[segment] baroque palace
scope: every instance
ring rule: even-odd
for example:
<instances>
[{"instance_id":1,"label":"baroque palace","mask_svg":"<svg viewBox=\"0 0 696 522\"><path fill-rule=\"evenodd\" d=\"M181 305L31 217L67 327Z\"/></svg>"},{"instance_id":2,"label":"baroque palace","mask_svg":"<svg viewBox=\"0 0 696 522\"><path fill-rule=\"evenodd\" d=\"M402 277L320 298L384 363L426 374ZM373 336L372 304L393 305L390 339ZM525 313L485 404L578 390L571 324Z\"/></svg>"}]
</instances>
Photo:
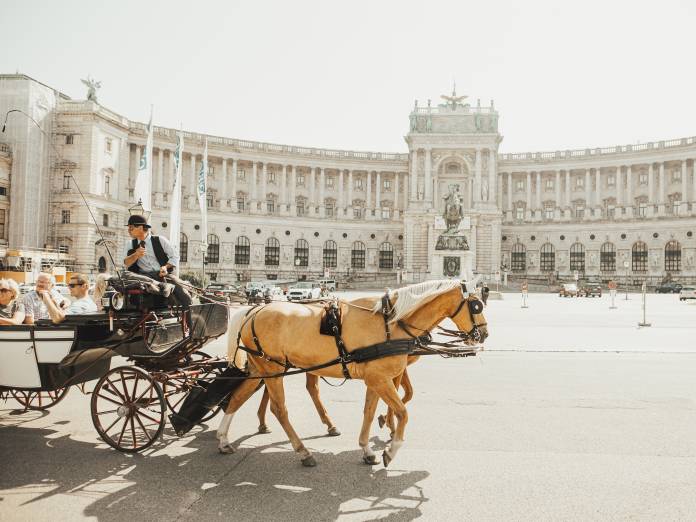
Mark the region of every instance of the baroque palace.
<instances>
[{"instance_id":1,"label":"baroque palace","mask_svg":"<svg viewBox=\"0 0 696 522\"><path fill-rule=\"evenodd\" d=\"M409 116L404 153L362 152L273 144L207 135L209 167L207 252L203 253L195 184L206 136L184 131L181 272L206 270L211 278L223 281L316 277L327 273L336 278L373 276L382 280L418 281L444 274L434 250L444 228L445 197L458 199L461 216L458 233L465 235L473 272L489 276L499 271L534 279L570 278L575 274L654 282L668 275L681 280L696 279L696 181L694 176L696 138L691 137L644 144L548 152L502 153L496 107L470 103L454 92L439 104L415 104ZM127 234L124 224L134 203L133 192L138 163L146 142L145 126L107 109L94 100L75 100L25 75L0 75L0 113L19 108L36 121L43 131L21 114L10 114L0 141L0 259L5 270L29 272L59 264L88 273L111 269L107 245L120 265ZM153 156L153 233L168 235L169 199L174 177L173 164L176 130L155 126ZM89 208L81 201L73 176L88 202ZM101 239L89 211L95 216L105 239Z\"/></svg>"}]
</instances>

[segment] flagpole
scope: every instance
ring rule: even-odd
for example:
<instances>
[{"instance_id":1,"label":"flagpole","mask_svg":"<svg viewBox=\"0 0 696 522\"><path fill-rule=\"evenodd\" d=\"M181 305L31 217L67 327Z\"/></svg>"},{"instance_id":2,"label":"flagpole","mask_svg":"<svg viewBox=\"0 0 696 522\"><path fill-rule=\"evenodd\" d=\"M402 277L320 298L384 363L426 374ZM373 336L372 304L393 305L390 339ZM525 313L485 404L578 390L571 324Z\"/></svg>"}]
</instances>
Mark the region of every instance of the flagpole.
<instances>
[{"instance_id":1,"label":"flagpole","mask_svg":"<svg viewBox=\"0 0 696 522\"><path fill-rule=\"evenodd\" d=\"M183 167L182 164L184 144L183 129L180 125L180 130L177 136L176 147L174 154L174 161L175 179L170 200L171 204L170 211L170 242L173 249L177 256L180 257L181 213L182 171ZM178 277L179 266L176 266L177 275Z\"/></svg>"},{"instance_id":2,"label":"flagpole","mask_svg":"<svg viewBox=\"0 0 696 522\"><path fill-rule=\"evenodd\" d=\"M198 178L198 185L197 189L198 193L199 204L201 212L201 231L202 239L201 243L202 259L203 281L205 282L206 277L205 270L205 257L207 253L207 183L208 161L208 146L207 139L206 137L203 156Z\"/></svg>"}]
</instances>

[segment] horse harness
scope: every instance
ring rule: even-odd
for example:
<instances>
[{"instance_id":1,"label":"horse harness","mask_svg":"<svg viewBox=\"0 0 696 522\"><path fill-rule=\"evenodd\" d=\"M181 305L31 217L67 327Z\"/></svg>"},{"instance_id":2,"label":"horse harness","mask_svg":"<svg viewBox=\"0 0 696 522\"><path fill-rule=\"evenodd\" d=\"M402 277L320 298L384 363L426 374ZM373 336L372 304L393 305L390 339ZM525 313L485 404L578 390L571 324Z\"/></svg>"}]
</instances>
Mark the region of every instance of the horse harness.
<instances>
[{"instance_id":1,"label":"horse harness","mask_svg":"<svg viewBox=\"0 0 696 522\"><path fill-rule=\"evenodd\" d=\"M339 356L330 361L302 370L306 372L341 364L342 372L345 379L352 379L347 364L354 363L362 363L393 355L410 355L420 349L424 354L435 353L445 356L455 355L430 346L434 345L447 348L452 348L462 341L472 340L479 341L481 336L478 326L484 326L474 324L474 328L469 332L438 327L445 335L457 337L459 341L453 341L442 343L433 341L431 333L399 320L396 323L409 335L409 339L392 339L392 333L389 326L389 321L393 312L388 289L382 298L381 314L384 320L385 334L386 339L382 342L348 351L342 336L341 309L335 300L326 304L320 328L320 334L333 336ZM255 317L265 305L254 305L247 311L245 320L240 327L237 336L237 349L241 349L254 356L283 367L285 374L296 367L288 360L282 361L275 359L266 354L262 347L255 328ZM461 310L465 303L469 304L468 310L471 315L481 313L483 306L478 300L468 301L465 283L461 283L462 299L459 305L450 318L455 317ZM249 321L255 349L247 347L241 344L242 329ZM421 335L414 334L411 329L421 330ZM467 352L466 355L474 355Z\"/></svg>"}]
</instances>

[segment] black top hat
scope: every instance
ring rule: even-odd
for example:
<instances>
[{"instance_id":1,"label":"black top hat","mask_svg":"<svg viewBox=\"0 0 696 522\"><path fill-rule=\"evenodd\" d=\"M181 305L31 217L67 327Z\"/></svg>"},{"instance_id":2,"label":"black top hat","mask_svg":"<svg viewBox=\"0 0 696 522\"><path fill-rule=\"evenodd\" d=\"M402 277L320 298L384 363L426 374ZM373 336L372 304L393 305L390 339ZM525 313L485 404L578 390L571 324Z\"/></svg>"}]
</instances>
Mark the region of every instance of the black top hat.
<instances>
[{"instance_id":1,"label":"black top hat","mask_svg":"<svg viewBox=\"0 0 696 522\"><path fill-rule=\"evenodd\" d=\"M151 228L144 216L140 215L131 215L128 220L127 226L133 225L136 226L142 226L145 228Z\"/></svg>"}]
</instances>

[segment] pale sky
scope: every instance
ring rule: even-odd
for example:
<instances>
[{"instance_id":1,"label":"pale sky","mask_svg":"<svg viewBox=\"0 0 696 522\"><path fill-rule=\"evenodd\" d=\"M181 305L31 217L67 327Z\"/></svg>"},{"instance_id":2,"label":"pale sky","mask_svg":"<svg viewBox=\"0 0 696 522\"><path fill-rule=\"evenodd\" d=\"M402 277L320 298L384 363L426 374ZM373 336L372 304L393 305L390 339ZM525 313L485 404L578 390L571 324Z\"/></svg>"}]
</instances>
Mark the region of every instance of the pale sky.
<instances>
[{"instance_id":1,"label":"pale sky","mask_svg":"<svg viewBox=\"0 0 696 522\"><path fill-rule=\"evenodd\" d=\"M237 1L73 1L0 0L0 73L22 72L77 99L87 96L80 79L90 75L103 82L97 97L104 106L134 120L145 121L154 104L155 124L228 137L314 147L405 153L408 115L416 98L423 104L451 91L453 77L459 93L488 105L492 98L500 114L501 152L541 151L616 145L696 135L696 2L682 1L449 1Z\"/></svg>"}]
</instances>

